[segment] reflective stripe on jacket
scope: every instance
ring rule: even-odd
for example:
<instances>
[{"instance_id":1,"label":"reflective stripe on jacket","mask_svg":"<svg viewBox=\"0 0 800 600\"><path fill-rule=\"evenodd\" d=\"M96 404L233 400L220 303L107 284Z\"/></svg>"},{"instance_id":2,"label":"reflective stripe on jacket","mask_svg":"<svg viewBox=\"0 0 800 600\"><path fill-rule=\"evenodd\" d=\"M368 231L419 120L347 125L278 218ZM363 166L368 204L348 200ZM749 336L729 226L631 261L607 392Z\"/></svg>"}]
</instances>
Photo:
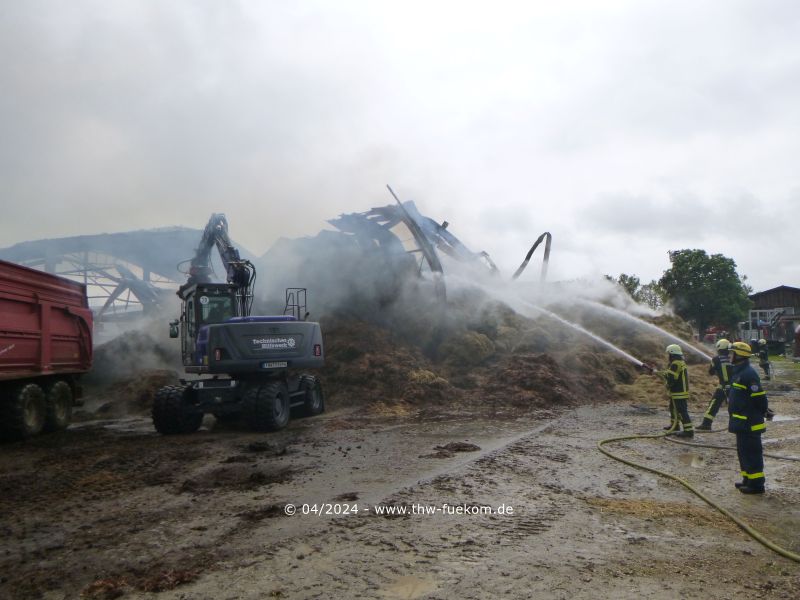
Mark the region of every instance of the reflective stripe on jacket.
<instances>
[{"instance_id":1,"label":"reflective stripe on jacket","mask_svg":"<svg viewBox=\"0 0 800 600\"><path fill-rule=\"evenodd\" d=\"M758 374L750 364L748 359L733 366L733 371L729 396L728 412L730 416L729 423L729 431L733 433L762 433L765 429L765 413L767 412L768 404L766 393L762 388Z\"/></svg>"},{"instance_id":2,"label":"reflective stripe on jacket","mask_svg":"<svg viewBox=\"0 0 800 600\"><path fill-rule=\"evenodd\" d=\"M686 363L682 360L677 359L671 361L667 369L664 374L667 390L669 391L671 399L689 399L689 394L688 371L686 367Z\"/></svg>"},{"instance_id":3,"label":"reflective stripe on jacket","mask_svg":"<svg viewBox=\"0 0 800 600\"><path fill-rule=\"evenodd\" d=\"M717 374L720 388L727 390L730 385L732 366L728 355L719 355L712 358L711 364L709 368L709 375Z\"/></svg>"}]
</instances>

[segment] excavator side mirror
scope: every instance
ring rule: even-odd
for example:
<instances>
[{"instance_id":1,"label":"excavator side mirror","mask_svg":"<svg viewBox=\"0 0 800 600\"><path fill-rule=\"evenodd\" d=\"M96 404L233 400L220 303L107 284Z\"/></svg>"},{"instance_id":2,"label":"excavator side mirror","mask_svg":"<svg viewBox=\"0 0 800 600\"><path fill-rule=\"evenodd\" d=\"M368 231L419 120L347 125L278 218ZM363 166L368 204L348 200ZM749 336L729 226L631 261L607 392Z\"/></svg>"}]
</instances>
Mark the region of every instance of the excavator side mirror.
<instances>
[{"instance_id":1,"label":"excavator side mirror","mask_svg":"<svg viewBox=\"0 0 800 600\"><path fill-rule=\"evenodd\" d=\"M169 326L169 334L170 338L175 338L179 337L179 320L170 321Z\"/></svg>"}]
</instances>

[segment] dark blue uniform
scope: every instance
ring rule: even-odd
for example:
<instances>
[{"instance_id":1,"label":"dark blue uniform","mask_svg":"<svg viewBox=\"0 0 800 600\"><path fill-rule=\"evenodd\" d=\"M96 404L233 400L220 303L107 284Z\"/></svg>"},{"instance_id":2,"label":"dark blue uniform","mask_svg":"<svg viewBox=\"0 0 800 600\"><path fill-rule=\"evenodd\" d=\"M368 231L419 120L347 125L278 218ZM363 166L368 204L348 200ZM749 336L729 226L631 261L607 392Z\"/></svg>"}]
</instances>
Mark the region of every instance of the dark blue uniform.
<instances>
[{"instance_id":1,"label":"dark blue uniform","mask_svg":"<svg viewBox=\"0 0 800 600\"><path fill-rule=\"evenodd\" d=\"M765 481L761 435L766 428L765 417L768 407L766 392L762 388L759 376L747 359L733 365L733 371L729 399L729 432L736 434L737 450L744 487L763 492Z\"/></svg>"}]
</instances>

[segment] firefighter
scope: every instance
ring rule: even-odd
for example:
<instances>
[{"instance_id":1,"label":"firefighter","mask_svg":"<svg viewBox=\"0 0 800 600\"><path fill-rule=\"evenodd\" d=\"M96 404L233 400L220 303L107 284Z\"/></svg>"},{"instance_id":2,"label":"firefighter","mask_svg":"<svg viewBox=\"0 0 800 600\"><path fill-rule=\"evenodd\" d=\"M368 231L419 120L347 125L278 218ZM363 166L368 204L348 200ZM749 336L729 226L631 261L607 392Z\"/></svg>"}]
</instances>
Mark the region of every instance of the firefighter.
<instances>
[{"instance_id":1,"label":"firefighter","mask_svg":"<svg viewBox=\"0 0 800 600\"><path fill-rule=\"evenodd\" d=\"M765 430L765 416L768 410L768 400L757 373L750 364L749 358L752 353L751 347L743 342L735 342L730 349L733 368L728 408L729 414L729 432L736 434L736 443L742 481L735 484L739 491L746 494L763 494L765 489L763 454L761 435Z\"/></svg>"},{"instance_id":2,"label":"firefighter","mask_svg":"<svg viewBox=\"0 0 800 600\"><path fill-rule=\"evenodd\" d=\"M712 361L709 367L709 375L716 375L719 382L715 390L702 422L697 428L699 430L710 431L712 423L722 403L727 397L730 387L731 371L732 367L730 361L730 342L723 338L716 343L717 352L717 356L713 357Z\"/></svg>"},{"instance_id":3,"label":"firefighter","mask_svg":"<svg viewBox=\"0 0 800 600\"><path fill-rule=\"evenodd\" d=\"M689 387L687 366L683 359L683 352L680 346L676 344L670 344L666 349L668 361L668 366L666 370L658 373L665 381L670 398L670 405L671 423L667 430L678 429L679 422L683 427L683 431L674 434L678 437L694 437L693 426L688 411Z\"/></svg>"},{"instance_id":4,"label":"firefighter","mask_svg":"<svg viewBox=\"0 0 800 600\"><path fill-rule=\"evenodd\" d=\"M770 372L770 368L768 348L767 341L764 339L759 339L758 342L758 347L759 365L763 370L765 374L765 379L769 381L771 379Z\"/></svg>"}]
</instances>

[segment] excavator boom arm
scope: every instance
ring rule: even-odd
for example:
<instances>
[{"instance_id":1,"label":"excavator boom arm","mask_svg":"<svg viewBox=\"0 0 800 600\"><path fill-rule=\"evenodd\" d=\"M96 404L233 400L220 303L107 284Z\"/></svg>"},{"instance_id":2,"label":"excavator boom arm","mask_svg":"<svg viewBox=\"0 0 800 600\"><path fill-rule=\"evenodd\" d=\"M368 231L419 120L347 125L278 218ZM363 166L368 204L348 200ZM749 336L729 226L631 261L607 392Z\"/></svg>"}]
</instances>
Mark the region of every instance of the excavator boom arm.
<instances>
[{"instance_id":1,"label":"excavator boom arm","mask_svg":"<svg viewBox=\"0 0 800 600\"><path fill-rule=\"evenodd\" d=\"M228 224L225 215L221 213L213 213L204 230L201 240L191 261L187 282L178 289L178 294L183 300L188 289L193 285L201 283L210 283L212 279L213 268L211 264L211 251L216 246L226 271L226 282L234 286L240 301L239 315L248 316L252 299L251 288L255 279L255 268L250 261L242 259L238 251L233 245L228 234Z\"/></svg>"}]
</instances>

